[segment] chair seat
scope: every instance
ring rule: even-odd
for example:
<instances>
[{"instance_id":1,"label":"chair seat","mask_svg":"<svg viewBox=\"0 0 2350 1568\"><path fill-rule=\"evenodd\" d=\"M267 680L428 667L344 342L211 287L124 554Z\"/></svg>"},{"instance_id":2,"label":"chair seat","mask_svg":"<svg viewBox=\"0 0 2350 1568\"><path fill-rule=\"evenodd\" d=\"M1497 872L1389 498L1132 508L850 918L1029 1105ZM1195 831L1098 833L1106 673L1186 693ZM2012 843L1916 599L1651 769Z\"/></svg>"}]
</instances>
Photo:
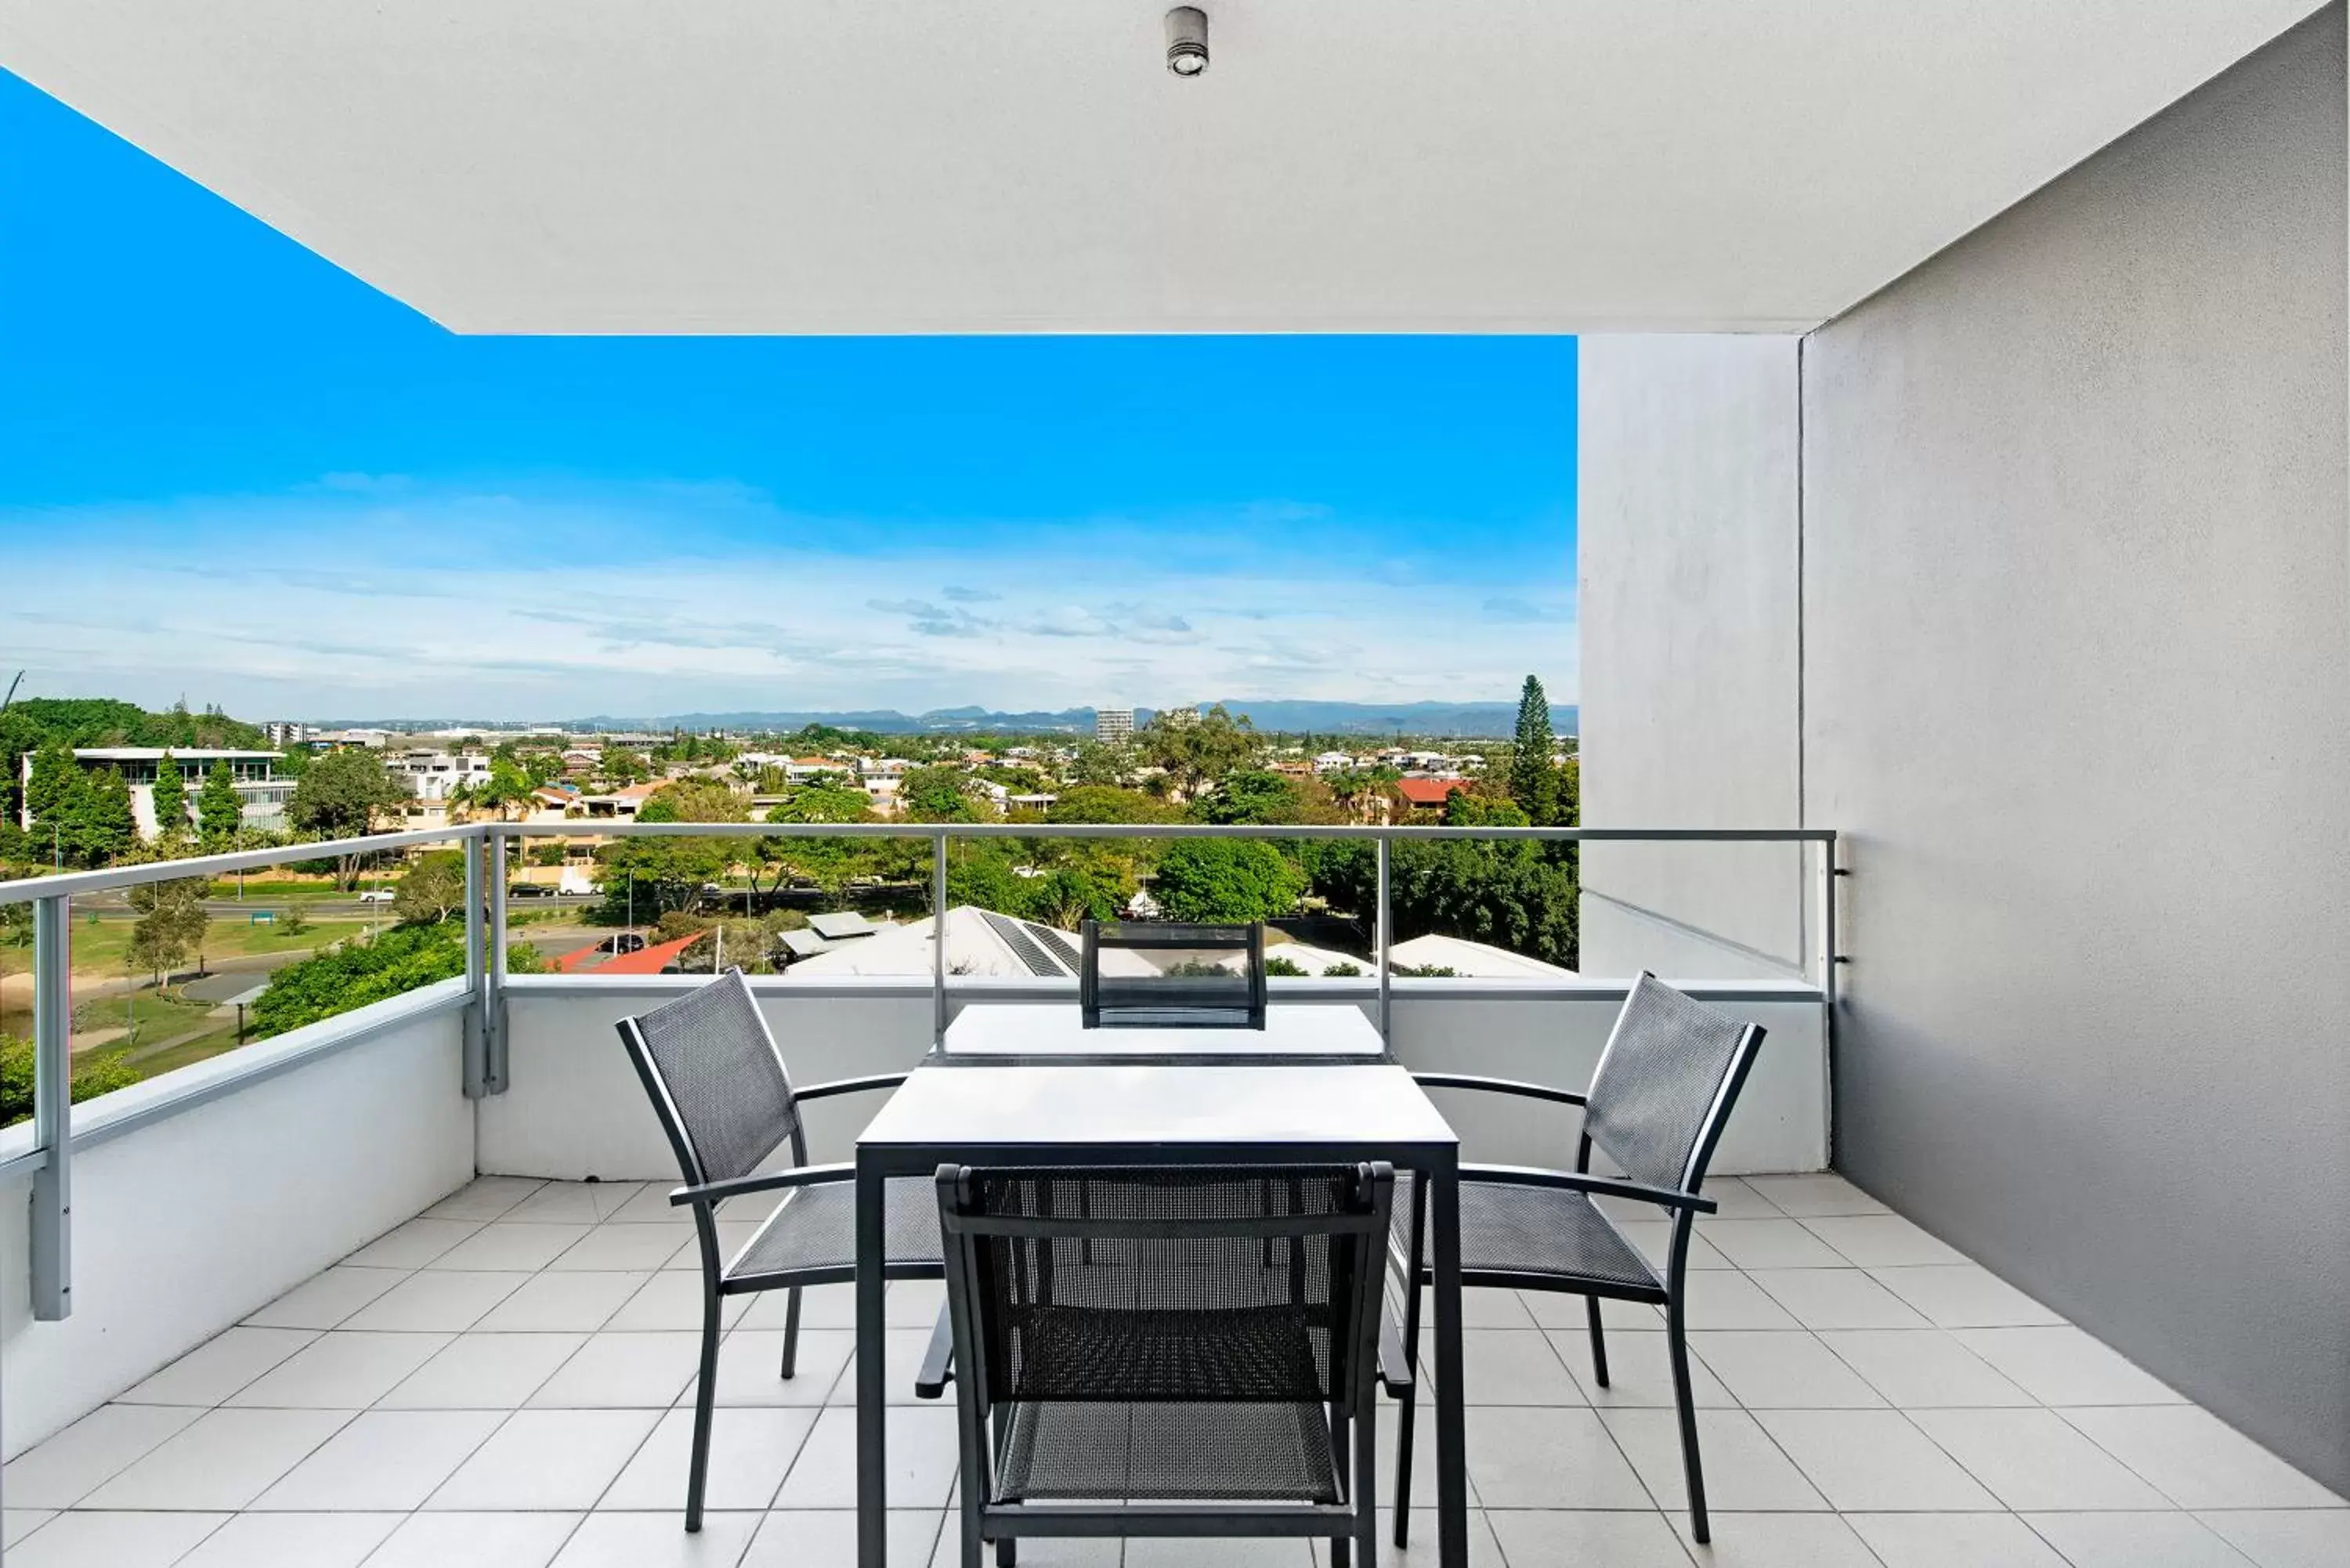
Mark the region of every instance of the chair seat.
<instances>
[{"instance_id":1,"label":"chair seat","mask_svg":"<svg viewBox=\"0 0 2350 1568\"><path fill-rule=\"evenodd\" d=\"M1563 1282L1586 1282L1661 1301L1666 1293L1655 1272L1586 1194L1567 1189L1485 1179L1463 1179L1460 1192L1461 1267L1466 1274L1494 1273L1552 1276Z\"/></svg>"},{"instance_id":2,"label":"chair seat","mask_svg":"<svg viewBox=\"0 0 2350 1568\"><path fill-rule=\"evenodd\" d=\"M815 1272L853 1278L855 1202L854 1178L844 1178L793 1189L725 1269L721 1289L727 1293L765 1288ZM885 1186L884 1252L887 1265L942 1264L935 1180L925 1177L891 1178Z\"/></svg>"},{"instance_id":3,"label":"chair seat","mask_svg":"<svg viewBox=\"0 0 2350 1568\"><path fill-rule=\"evenodd\" d=\"M1317 1403L1158 1403L1029 1401L1008 1406L1009 1424L997 1469L994 1501L1125 1500L1150 1501L1217 1500L1325 1503L1340 1502L1326 1407Z\"/></svg>"}]
</instances>

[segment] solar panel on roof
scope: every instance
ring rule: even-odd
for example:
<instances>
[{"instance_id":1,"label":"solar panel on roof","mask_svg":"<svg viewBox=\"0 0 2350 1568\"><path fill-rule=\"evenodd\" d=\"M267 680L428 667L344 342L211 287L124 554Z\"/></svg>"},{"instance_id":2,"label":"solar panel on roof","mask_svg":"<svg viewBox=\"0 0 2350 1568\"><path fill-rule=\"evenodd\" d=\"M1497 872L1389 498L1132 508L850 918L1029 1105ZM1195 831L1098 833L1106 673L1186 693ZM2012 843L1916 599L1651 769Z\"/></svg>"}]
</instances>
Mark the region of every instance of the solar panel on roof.
<instances>
[{"instance_id":1,"label":"solar panel on roof","mask_svg":"<svg viewBox=\"0 0 2350 1568\"><path fill-rule=\"evenodd\" d=\"M981 911L983 918L1013 953L1034 975L1051 978L1062 978L1065 972L1030 935L1022 923L1003 915L989 911Z\"/></svg>"}]
</instances>

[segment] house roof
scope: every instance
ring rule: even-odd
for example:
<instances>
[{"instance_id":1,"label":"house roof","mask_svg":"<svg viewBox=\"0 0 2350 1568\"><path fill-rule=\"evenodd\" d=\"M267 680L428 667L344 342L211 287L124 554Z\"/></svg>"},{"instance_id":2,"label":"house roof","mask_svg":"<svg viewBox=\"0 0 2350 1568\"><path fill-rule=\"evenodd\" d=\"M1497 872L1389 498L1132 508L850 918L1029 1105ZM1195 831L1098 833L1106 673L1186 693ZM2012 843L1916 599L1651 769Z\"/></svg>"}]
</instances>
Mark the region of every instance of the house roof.
<instances>
[{"instance_id":1,"label":"house roof","mask_svg":"<svg viewBox=\"0 0 2350 1568\"><path fill-rule=\"evenodd\" d=\"M1390 950L1391 962L1400 966L1451 969L1458 976L1482 978L1517 978L1573 977L1576 971L1522 955L1493 945L1447 935L1429 934L1394 944Z\"/></svg>"},{"instance_id":2,"label":"house roof","mask_svg":"<svg viewBox=\"0 0 2350 1568\"><path fill-rule=\"evenodd\" d=\"M1468 789L1471 784L1465 779L1406 778L1397 780L1396 787L1406 802L1415 806L1443 806L1453 794Z\"/></svg>"}]
</instances>

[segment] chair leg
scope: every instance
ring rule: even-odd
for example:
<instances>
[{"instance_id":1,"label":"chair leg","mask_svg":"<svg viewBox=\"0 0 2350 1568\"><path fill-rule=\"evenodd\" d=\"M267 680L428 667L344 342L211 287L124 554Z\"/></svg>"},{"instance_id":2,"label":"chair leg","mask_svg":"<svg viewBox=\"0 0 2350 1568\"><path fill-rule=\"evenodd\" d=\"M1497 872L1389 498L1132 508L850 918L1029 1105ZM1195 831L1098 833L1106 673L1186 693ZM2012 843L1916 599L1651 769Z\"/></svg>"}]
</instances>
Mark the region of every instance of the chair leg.
<instances>
[{"instance_id":1,"label":"chair leg","mask_svg":"<svg viewBox=\"0 0 2350 1568\"><path fill-rule=\"evenodd\" d=\"M786 1321L779 1377L787 1380L795 1377L802 1305L802 1287L793 1286L787 1290Z\"/></svg>"},{"instance_id":2,"label":"chair leg","mask_svg":"<svg viewBox=\"0 0 2350 1568\"><path fill-rule=\"evenodd\" d=\"M1397 1438L1397 1474L1395 1485L1393 1542L1399 1551L1406 1547L1409 1508L1416 1393L1415 1389L1399 1398Z\"/></svg>"},{"instance_id":3,"label":"chair leg","mask_svg":"<svg viewBox=\"0 0 2350 1568\"><path fill-rule=\"evenodd\" d=\"M1586 1296L1591 1355L1597 1385L1602 1387L1609 1386L1609 1374L1603 1328L1601 1304L1597 1296Z\"/></svg>"},{"instance_id":4,"label":"chair leg","mask_svg":"<svg viewBox=\"0 0 2350 1568\"><path fill-rule=\"evenodd\" d=\"M1334 1472L1353 1495L1349 1420L1334 1407L1328 1415ZM1330 1538L1332 1568L1350 1568L1352 1534L1341 1534Z\"/></svg>"},{"instance_id":5,"label":"chair leg","mask_svg":"<svg viewBox=\"0 0 2350 1568\"><path fill-rule=\"evenodd\" d=\"M1016 1539L1012 1537L1002 1537L996 1543L995 1556L997 1568L1014 1568L1016 1561Z\"/></svg>"},{"instance_id":6,"label":"chair leg","mask_svg":"<svg viewBox=\"0 0 2350 1568\"><path fill-rule=\"evenodd\" d=\"M1686 1343L1683 1303L1678 1292L1668 1303L1667 1336L1674 1384L1693 1540L1700 1544L1710 1542L1710 1530Z\"/></svg>"},{"instance_id":7,"label":"chair leg","mask_svg":"<svg viewBox=\"0 0 2350 1568\"><path fill-rule=\"evenodd\" d=\"M1377 1568L1378 1557L1377 1520L1376 1387L1368 1387L1360 1405L1359 1429L1356 1434L1356 1470L1354 1490L1357 1510L1354 1541L1358 1568Z\"/></svg>"},{"instance_id":8,"label":"chair leg","mask_svg":"<svg viewBox=\"0 0 2350 1568\"><path fill-rule=\"evenodd\" d=\"M685 1531L697 1533L702 1527L714 1401L714 1392L721 1333L723 1299L705 1276L704 1310L686 1508Z\"/></svg>"}]
</instances>

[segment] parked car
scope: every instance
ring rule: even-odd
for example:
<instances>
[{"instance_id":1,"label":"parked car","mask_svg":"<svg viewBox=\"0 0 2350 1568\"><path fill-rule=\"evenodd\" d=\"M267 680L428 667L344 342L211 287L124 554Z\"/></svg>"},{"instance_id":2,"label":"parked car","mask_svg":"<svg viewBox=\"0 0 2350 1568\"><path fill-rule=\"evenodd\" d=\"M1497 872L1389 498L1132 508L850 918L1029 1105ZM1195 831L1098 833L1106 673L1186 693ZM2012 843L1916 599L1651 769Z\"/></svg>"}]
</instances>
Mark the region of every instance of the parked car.
<instances>
[{"instance_id":1,"label":"parked car","mask_svg":"<svg viewBox=\"0 0 2350 1568\"><path fill-rule=\"evenodd\" d=\"M359 891L356 897L360 904L390 904L395 901L395 891L388 888L372 888Z\"/></svg>"},{"instance_id":2,"label":"parked car","mask_svg":"<svg viewBox=\"0 0 2350 1568\"><path fill-rule=\"evenodd\" d=\"M541 883L519 883L509 886L509 898L551 898L558 895L556 888Z\"/></svg>"}]
</instances>

